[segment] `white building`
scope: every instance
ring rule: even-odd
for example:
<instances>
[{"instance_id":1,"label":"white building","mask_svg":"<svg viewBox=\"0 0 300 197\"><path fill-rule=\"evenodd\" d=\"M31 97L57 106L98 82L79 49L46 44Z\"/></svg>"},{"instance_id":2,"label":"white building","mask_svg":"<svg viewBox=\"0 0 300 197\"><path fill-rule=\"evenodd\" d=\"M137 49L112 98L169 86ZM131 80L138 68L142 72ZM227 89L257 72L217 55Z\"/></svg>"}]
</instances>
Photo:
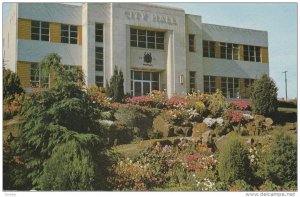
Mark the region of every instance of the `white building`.
<instances>
[{"instance_id":1,"label":"white building","mask_svg":"<svg viewBox=\"0 0 300 197\"><path fill-rule=\"evenodd\" d=\"M57 53L62 57L61 61L64 65L81 67L85 75L87 85L105 85L105 81L111 77L115 65L123 71L125 92L131 93L133 96L144 95L156 89L162 90L166 89L169 96L185 93L195 89L210 93L220 88L227 97L237 97L244 98L248 96L248 86L263 73L269 73L268 54L268 32L208 24L203 23L200 16L185 14L184 10L151 4L129 3L84 3L80 6L69 5L56 3L14 3L9 13L8 19L3 29L3 55L6 66L19 75L23 87L29 91L33 88L51 86L51 76L42 76L40 62L48 53Z\"/></svg>"}]
</instances>

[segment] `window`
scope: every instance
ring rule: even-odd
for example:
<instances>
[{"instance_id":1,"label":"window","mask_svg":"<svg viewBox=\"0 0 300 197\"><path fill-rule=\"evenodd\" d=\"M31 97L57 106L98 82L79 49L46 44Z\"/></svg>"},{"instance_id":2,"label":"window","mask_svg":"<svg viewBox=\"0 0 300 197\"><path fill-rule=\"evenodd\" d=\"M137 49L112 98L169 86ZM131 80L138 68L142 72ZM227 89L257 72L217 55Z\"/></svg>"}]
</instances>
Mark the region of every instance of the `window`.
<instances>
[{"instance_id":1,"label":"window","mask_svg":"<svg viewBox=\"0 0 300 197\"><path fill-rule=\"evenodd\" d=\"M31 21L31 39L34 40L49 41L49 23L47 22L35 21Z\"/></svg>"},{"instance_id":2,"label":"window","mask_svg":"<svg viewBox=\"0 0 300 197\"><path fill-rule=\"evenodd\" d=\"M98 42L103 42L103 24L99 24L97 22L95 25L95 41Z\"/></svg>"},{"instance_id":3,"label":"window","mask_svg":"<svg viewBox=\"0 0 300 197\"><path fill-rule=\"evenodd\" d=\"M190 71L190 92L193 92L196 88L196 72L194 71Z\"/></svg>"},{"instance_id":4,"label":"window","mask_svg":"<svg viewBox=\"0 0 300 197\"><path fill-rule=\"evenodd\" d=\"M209 57L214 58L215 56L215 42L213 41L203 41L203 56L205 57Z\"/></svg>"},{"instance_id":5,"label":"window","mask_svg":"<svg viewBox=\"0 0 300 197\"><path fill-rule=\"evenodd\" d=\"M95 70L98 71L103 71L103 47L96 47L95 50Z\"/></svg>"},{"instance_id":6,"label":"window","mask_svg":"<svg viewBox=\"0 0 300 197\"><path fill-rule=\"evenodd\" d=\"M247 88L251 87L254 82L254 79L244 79L244 83L246 88Z\"/></svg>"},{"instance_id":7,"label":"window","mask_svg":"<svg viewBox=\"0 0 300 197\"><path fill-rule=\"evenodd\" d=\"M103 83L104 79L103 76L96 76L95 79L96 85L99 87L104 87L104 81Z\"/></svg>"},{"instance_id":8,"label":"window","mask_svg":"<svg viewBox=\"0 0 300 197\"><path fill-rule=\"evenodd\" d=\"M153 49L164 49L164 32L159 32L146 30L134 29L130 29L130 42L132 47L146 48Z\"/></svg>"},{"instance_id":9,"label":"window","mask_svg":"<svg viewBox=\"0 0 300 197\"><path fill-rule=\"evenodd\" d=\"M78 31L77 26L71 25L69 25L61 24L61 43L77 44Z\"/></svg>"},{"instance_id":10,"label":"window","mask_svg":"<svg viewBox=\"0 0 300 197\"><path fill-rule=\"evenodd\" d=\"M66 69L66 70L70 71L74 71L73 72L78 70L78 66L70 65L64 65Z\"/></svg>"},{"instance_id":11,"label":"window","mask_svg":"<svg viewBox=\"0 0 300 197\"><path fill-rule=\"evenodd\" d=\"M49 84L49 74L46 70L42 68L42 66L36 63L32 63L30 69L30 79L31 87L35 88L39 87L40 88L48 88Z\"/></svg>"},{"instance_id":12,"label":"window","mask_svg":"<svg viewBox=\"0 0 300 197\"><path fill-rule=\"evenodd\" d=\"M195 35L191 34L189 34L189 51L191 52L195 52Z\"/></svg>"},{"instance_id":13,"label":"window","mask_svg":"<svg viewBox=\"0 0 300 197\"><path fill-rule=\"evenodd\" d=\"M210 94L214 93L216 90L216 77L214 76L204 76L204 92Z\"/></svg>"},{"instance_id":14,"label":"window","mask_svg":"<svg viewBox=\"0 0 300 197\"><path fill-rule=\"evenodd\" d=\"M247 61L260 62L261 60L260 47L254 46L244 45L244 60Z\"/></svg>"},{"instance_id":15,"label":"window","mask_svg":"<svg viewBox=\"0 0 300 197\"><path fill-rule=\"evenodd\" d=\"M229 43L225 43L224 42L220 43L221 47L221 58L225 59L234 60L238 60L239 54L239 48L238 44Z\"/></svg>"},{"instance_id":16,"label":"window","mask_svg":"<svg viewBox=\"0 0 300 197\"><path fill-rule=\"evenodd\" d=\"M221 89L224 96L228 98L239 98L239 80L238 78L226 77L222 77L221 80Z\"/></svg>"},{"instance_id":17,"label":"window","mask_svg":"<svg viewBox=\"0 0 300 197\"><path fill-rule=\"evenodd\" d=\"M138 96L150 94L153 90L159 90L159 81L160 75L159 77L159 72L151 72L135 71L131 71L131 92L132 96Z\"/></svg>"}]
</instances>

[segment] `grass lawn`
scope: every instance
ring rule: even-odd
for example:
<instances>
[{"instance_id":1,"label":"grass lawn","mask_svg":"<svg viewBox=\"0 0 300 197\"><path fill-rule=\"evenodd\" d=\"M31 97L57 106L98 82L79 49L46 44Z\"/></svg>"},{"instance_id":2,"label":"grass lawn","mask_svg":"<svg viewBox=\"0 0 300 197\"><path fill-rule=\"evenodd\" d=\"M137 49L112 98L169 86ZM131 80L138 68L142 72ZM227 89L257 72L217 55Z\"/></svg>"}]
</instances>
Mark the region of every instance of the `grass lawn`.
<instances>
[{"instance_id":1,"label":"grass lawn","mask_svg":"<svg viewBox=\"0 0 300 197\"><path fill-rule=\"evenodd\" d=\"M278 111L283 112L296 112L297 114L297 108L284 108L280 107L279 106Z\"/></svg>"}]
</instances>

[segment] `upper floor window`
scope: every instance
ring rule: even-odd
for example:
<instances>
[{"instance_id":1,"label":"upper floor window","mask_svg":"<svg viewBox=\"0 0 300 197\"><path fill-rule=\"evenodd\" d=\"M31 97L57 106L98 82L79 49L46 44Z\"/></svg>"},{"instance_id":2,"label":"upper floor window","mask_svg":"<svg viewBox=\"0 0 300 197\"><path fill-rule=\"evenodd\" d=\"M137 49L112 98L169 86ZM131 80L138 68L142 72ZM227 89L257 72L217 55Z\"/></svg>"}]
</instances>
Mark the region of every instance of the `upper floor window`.
<instances>
[{"instance_id":1,"label":"upper floor window","mask_svg":"<svg viewBox=\"0 0 300 197\"><path fill-rule=\"evenodd\" d=\"M31 39L34 40L49 41L49 23L47 22L35 21L31 21Z\"/></svg>"},{"instance_id":2,"label":"upper floor window","mask_svg":"<svg viewBox=\"0 0 300 197\"><path fill-rule=\"evenodd\" d=\"M103 42L103 24L96 23L95 26L95 41L98 42Z\"/></svg>"},{"instance_id":3,"label":"upper floor window","mask_svg":"<svg viewBox=\"0 0 300 197\"><path fill-rule=\"evenodd\" d=\"M205 41L204 39L203 44L203 57L209 57L214 58L215 56L215 42L213 41Z\"/></svg>"},{"instance_id":4,"label":"upper floor window","mask_svg":"<svg viewBox=\"0 0 300 197\"><path fill-rule=\"evenodd\" d=\"M131 46L134 47L144 48L155 49L164 49L164 32L159 32L146 30L134 29L131 28L130 31L130 38Z\"/></svg>"},{"instance_id":5,"label":"upper floor window","mask_svg":"<svg viewBox=\"0 0 300 197\"><path fill-rule=\"evenodd\" d=\"M103 71L103 47L96 47L95 50L95 70L98 71Z\"/></svg>"},{"instance_id":6,"label":"upper floor window","mask_svg":"<svg viewBox=\"0 0 300 197\"><path fill-rule=\"evenodd\" d=\"M254 46L244 45L244 59L245 61L249 61L260 62L261 60L260 47Z\"/></svg>"},{"instance_id":7,"label":"upper floor window","mask_svg":"<svg viewBox=\"0 0 300 197\"><path fill-rule=\"evenodd\" d=\"M239 48L238 44L226 43L222 42L220 43L221 47L221 58L232 60L238 60L239 52Z\"/></svg>"},{"instance_id":8,"label":"upper floor window","mask_svg":"<svg viewBox=\"0 0 300 197\"><path fill-rule=\"evenodd\" d=\"M73 25L69 25L61 24L61 43L77 44L78 40L78 30L77 26Z\"/></svg>"},{"instance_id":9,"label":"upper floor window","mask_svg":"<svg viewBox=\"0 0 300 197\"><path fill-rule=\"evenodd\" d=\"M195 52L195 35L191 34L189 34L189 52Z\"/></svg>"},{"instance_id":10,"label":"upper floor window","mask_svg":"<svg viewBox=\"0 0 300 197\"><path fill-rule=\"evenodd\" d=\"M49 72L45 69L39 64L36 63L32 63L30 69L30 79L31 87L35 88L39 87L40 88L48 88L49 84Z\"/></svg>"}]
</instances>

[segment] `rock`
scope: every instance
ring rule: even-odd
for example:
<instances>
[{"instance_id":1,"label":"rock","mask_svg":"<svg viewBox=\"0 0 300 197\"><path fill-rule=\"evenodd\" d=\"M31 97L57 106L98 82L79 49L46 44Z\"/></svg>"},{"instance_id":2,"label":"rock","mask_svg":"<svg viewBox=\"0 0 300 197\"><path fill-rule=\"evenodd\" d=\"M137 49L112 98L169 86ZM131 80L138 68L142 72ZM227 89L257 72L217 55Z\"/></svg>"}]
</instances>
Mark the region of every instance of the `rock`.
<instances>
[{"instance_id":1,"label":"rock","mask_svg":"<svg viewBox=\"0 0 300 197\"><path fill-rule=\"evenodd\" d=\"M288 130L296 130L297 124L295 123L286 123L286 125L284 126L286 126Z\"/></svg>"},{"instance_id":2,"label":"rock","mask_svg":"<svg viewBox=\"0 0 300 197\"><path fill-rule=\"evenodd\" d=\"M161 117L160 115L156 117L153 122L153 130L156 132L161 133L163 137L169 137L174 136L174 129L171 124L170 124L166 121L164 120L162 116Z\"/></svg>"},{"instance_id":3,"label":"rock","mask_svg":"<svg viewBox=\"0 0 300 197\"><path fill-rule=\"evenodd\" d=\"M204 123L198 123L196 124L195 124L192 130L192 137L198 137L202 136L203 133L209 130L210 130L206 124Z\"/></svg>"},{"instance_id":4,"label":"rock","mask_svg":"<svg viewBox=\"0 0 300 197\"><path fill-rule=\"evenodd\" d=\"M252 145L254 143L254 139L253 138L249 138L246 142L247 144Z\"/></svg>"},{"instance_id":5,"label":"rock","mask_svg":"<svg viewBox=\"0 0 300 197\"><path fill-rule=\"evenodd\" d=\"M185 136L185 134L183 130L184 127L176 126L172 127L174 128L174 132L175 136Z\"/></svg>"},{"instance_id":6,"label":"rock","mask_svg":"<svg viewBox=\"0 0 300 197\"><path fill-rule=\"evenodd\" d=\"M208 147L212 147L214 146L213 137L213 131L207 130L209 131L207 131L202 134L202 144L206 145Z\"/></svg>"},{"instance_id":7,"label":"rock","mask_svg":"<svg viewBox=\"0 0 300 197\"><path fill-rule=\"evenodd\" d=\"M273 120L270 118L266 118L265 121L264 125L268 128L271 128L273 124Z\"/></svg>"},{"instance_id":8,"label":"rock","mask_svg":"<svg viewBox=\"0 0 300 197\"><path fill-rule=\"evenodd\" d=\"M264 121L265 121L265 117L262 115L255 115L254 120L255 126L257 127L261 127L262 126Z\"/></svg>"}]
</instances>

